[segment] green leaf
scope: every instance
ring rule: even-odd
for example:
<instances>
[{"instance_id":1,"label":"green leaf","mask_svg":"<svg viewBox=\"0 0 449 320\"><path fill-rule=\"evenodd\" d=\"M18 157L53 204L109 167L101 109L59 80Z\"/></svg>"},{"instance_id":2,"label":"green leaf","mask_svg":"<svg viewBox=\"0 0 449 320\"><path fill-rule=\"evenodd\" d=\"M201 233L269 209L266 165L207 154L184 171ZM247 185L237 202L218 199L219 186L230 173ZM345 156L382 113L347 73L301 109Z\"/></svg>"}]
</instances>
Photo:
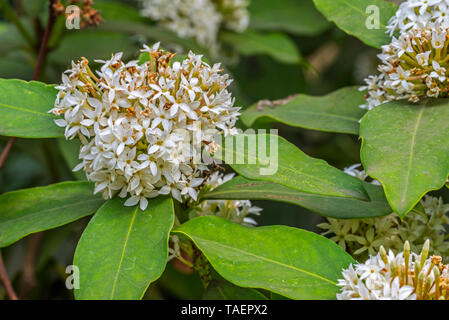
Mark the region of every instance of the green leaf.
<instances>
[{"instance_id":1,"label":"green leaf","mask_svg":"<svg viewBox=\"0 0 449 320\"><path fill-rule=\"evenodd\" d=\"M150 200L147 208L144 212L137 207L124 207L125 200L117 197L106 202L94 216L83 233L76 250L73 264L78 266L80 271L80 288L75 291L75 298L80 299L141 299L145 293L150 283L159 278L163 272L166 264L168 253L168 237L174 222L174 213L173 200L168 197L158 197Z\"/></svg>"},{"instance_id":2,"label":"green leaf","mask_svg":"<svg viewBox=\"0 0 449 320\"><path fill-rule=\"evenodd\" d=\"M425 193L443 187L449 174L449 105L447 99L430 99L418 104L412 104L406 101L391 102L375 108L367 113L362 119L360 133L362 140L361 158L365 169L370 176L381 181L387 198L393 210L403 217L412 209Z\"/></svg>"},{"instance_id":3,"label":"green leaf","mask_svg":"<svg viewBox=\"0 0 449 320\"><path fill-rule=\"evenodd\" d=\"M364 93L360 92L357 87L347 87L334 92L322 97L314 97L301 94L293 98L276 101L263 103L263 101L252 106L245 110L241 116L241 120L247 127L251 127L259 118L267 119L271 119L291 126L322 131L354 134L359 135L359 119L367 112L359 107L363 102Z\"/></svg>"},{"instance_id":4,"label":"green leaf","mask_svg":"<svg viewBox=\"0 0 449 320\"><path fill-rule=\"evenodd\" d=\"M86 182L64 182L48 186L32 188L9 192L4 194L0 195L0 247L5 247L30 234L58 227L94 213L105 201L98 195L93 195L93 185Z\"/></svg>"},{"instance_id":5,"label":"green leaf","mask_svg":"<svg viewBox=\"0 0 449 320\"><path fill-rule=\"evenodd\" d=\"M368 45L378 48L391 42L391 38L386 32L386 27L391 17L395 14L397 7L394 3L383 0L313 0L319 11L329 20L334 22L342 30L351 35L356 37ZM379 10L379 28L373 28L369 29L367 26L367 20L374 16L372 11L367 10L369 6L376 6Z\"/></svg>"},{"instance_id":6,"label":"green leaf","mask_svg":"<svg viewBox=\"0 0 449 320\"><path fill-rule=\"evenodd\" d=\"M252 227L245 227L215 216L204 216L192 220L180 226L174 231L184 234L193 240L198 247L205 255L217 272L227 280L239 286L266 289L293 299L335 299L335 295L338 291L336 284L341 275L342 269L355 262L350 256L334 243L326 238L307 231L284 226Z\"/></svg>"},{"instance_id":7,"label":"green leaf","mask_svg":"<svg viewBox=\"0 0 449 320\"><path fill-rule=\"evenodd\" d=\"M56 97L57 90L49 85L34 81L28 82L16 79L0 79L0 109L1 113L0 122L0 135L21 137L26 138L50 138L63 136L63 129L60 128L52 121L57 118L48 112L53 107Z\"/></svg>"},{"instance_id":8,"label":"green leaf","mask_svg":"<svg viewBox=\"0 0 449 320\"><path fill-rule=\"evenodd\" d=\"M250 27L254 29L263 30L283 30L294 34L310 36L316 35L324 31L329 27L329 23L324 18L316 9L313 4L312 0L256 0L250 2L249 10L250 14Z\"/></svg>"},{"instance_id":9,"label":"green leaf","mask_svg":"<svg viewBox=\"0 0 449 320\"><path fill-rule=\"evenodd\" d=\"M275 135L255 134L243 134L229 137L222 142L214 156L229 164L237 173L247 178L255 180L271 181L300 191L324 195L342 197L352 197L360 199L368 199L366 192L360 180L345 173L327 164L324 160L312 158L290 143L283 138ZM266 145L266 152L262 149Z\"/></svg>"},{"instance_id":10,"label":"green leaf","mask_svg":"<svg viewBox=\"0 0 449 320\"><path fill-rule=\"evenodd\" d=\"M203 299L206 300L269 300L263 294L256 290L251 288L245 288L239 287L223 279L213 279L209 285L204 295Z\"/></svg>"},{"instance_id":11,"label":"green leaf","mask_svg":"<svg viewBox=\"0 0 449 320\"><path fill-rule=\"evenodd\" d=\"M328 196L310 193L302 192L277 184L273 182L248 180L243 177L239 176L227 182L215 189L201 196L201 199L218 199L253 200L264 200L284 202L297 205L324 216L342 219L365 218L369 218L388 215L392 212L384 195L382 188L368 183L363 184L371 200L369 201L364 201L352 198Z\"/></svg>"},{"instance_id":12,"label":"green leaf","mask_svg":"<svg viewBox=\"0 0 449 320\"><path fill-rule=\"evenodd\" d=\"M265 54L280 62L291 64L296 64L300 62L301 58L299 51L295 44L287 35L280 33L272 33L264 34L249 30L242 33L223 32L220 36L220 39L224 42L234 46L237 51L241 54L247 56L262 54Z\"/></svg>"}]
</instances>

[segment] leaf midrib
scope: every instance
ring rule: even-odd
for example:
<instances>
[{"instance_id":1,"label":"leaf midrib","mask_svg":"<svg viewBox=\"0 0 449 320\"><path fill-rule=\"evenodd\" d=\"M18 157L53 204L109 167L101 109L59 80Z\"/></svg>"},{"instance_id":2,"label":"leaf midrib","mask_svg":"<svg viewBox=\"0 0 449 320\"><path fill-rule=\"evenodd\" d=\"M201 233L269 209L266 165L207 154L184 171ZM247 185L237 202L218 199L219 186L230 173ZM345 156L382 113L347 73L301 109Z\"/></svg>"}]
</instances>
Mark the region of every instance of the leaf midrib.
<instances>
[{"instance_id":1,"label":"leaf midrib","mask_svg":"<svg viewBox=\"0 0 449 320\"><path fill-rule=\"evenodd\" d=\"M251 256L268 262L274 264L299 272L301 272L310 276L334 285L338 284L331 280L319 275L295 266L286 264L272 259L254 254L250 252L223 244L215 241L202 238L196 236L190 235L183 231L178 231L192 238L195 242L202 241L208 243L212 243L215 245L220 246L224 248Z\"/></svg>"},{"instance_id":2,"label":"leaf midrib","mask_svg":"<svg viewBox=\"0 0 449 320\"><path fill-rule=\"evenodd\" d=\"M424 107L422 107L418 116L416 122L413 132L412 137L410 144L410 150L407 169L406 173L405 182L401 199L402 206L406 201L409 188L409 182L413 163L413 159L417 133L419 129L419 125L422 119L422 116L424 112Z\"/></svg>"},{"instance_id":3,"label":"leaf midrib","mask_svg":"<svg viewBox=\"0 0 449 320\"><path fill-rule=\"evenodd\" d=\"M122 250L121 255L116 273L114 277L113 285L112 286L110 299L112 300L114 296L118 279L121 269L126 251L131 232L137 215L138 207L137 205L133 213L133 214L127 233L124 244Z\"/></svg>"},{"instance_id":4,"label":"leaf midrib","mask_svg":"<svg viewBox=\"0 0 449 320\"><path fill-rule=\"evenodd\" d=\"M10 105L2 103L0 103L0 106L22 112L26 112L43 116L48 116L46 117L54 118L54 116L47 113L42 112L31 109L24 108Z\"/></svg>"}]
</instances>

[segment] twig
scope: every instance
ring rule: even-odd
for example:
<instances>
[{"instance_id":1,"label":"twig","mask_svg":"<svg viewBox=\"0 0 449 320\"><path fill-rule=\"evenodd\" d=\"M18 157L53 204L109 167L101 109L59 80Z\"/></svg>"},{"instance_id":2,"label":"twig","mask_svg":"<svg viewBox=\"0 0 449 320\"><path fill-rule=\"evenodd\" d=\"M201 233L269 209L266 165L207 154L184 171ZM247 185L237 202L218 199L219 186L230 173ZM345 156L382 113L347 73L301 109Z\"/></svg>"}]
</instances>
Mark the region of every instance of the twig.
<instances>
[{"instance_id":1,"label":"twig","mask_svg":"<svg viewBox=\"0 0 449 320\"><path fill-rule=\"evenodd\" d=\"M7 273L3 260L2 255L0 249L0 278L5 288L5 290L10 300L18 300L17 296L12 286Z\"/></svg>"},{"instance_id":2,"label":"twig","mask_svg":"<svg viewBox=\"0 0 449 320\"><path fill-rule=\"evenodd\" d=\"M6 159L7 158L10 151L16 139L16 137L11 137L8 142L1 154L0 157L0 168L2 168Z\"/></svg>"},{"instance_id":3,"label":"twig","mask_svg":"<svg viewBox=\"0 0 449 320\"><path fill-rule=\"evenodd\" d=\"M57 15L56 14L53 6L56 2L56 0L49 0L49 15L48 20L44 34L41 43L38 56L37 62L33 73L32 80L37 80L45 60L48 47L48 42L56 20Z\"/></svg>"}]
</instances>

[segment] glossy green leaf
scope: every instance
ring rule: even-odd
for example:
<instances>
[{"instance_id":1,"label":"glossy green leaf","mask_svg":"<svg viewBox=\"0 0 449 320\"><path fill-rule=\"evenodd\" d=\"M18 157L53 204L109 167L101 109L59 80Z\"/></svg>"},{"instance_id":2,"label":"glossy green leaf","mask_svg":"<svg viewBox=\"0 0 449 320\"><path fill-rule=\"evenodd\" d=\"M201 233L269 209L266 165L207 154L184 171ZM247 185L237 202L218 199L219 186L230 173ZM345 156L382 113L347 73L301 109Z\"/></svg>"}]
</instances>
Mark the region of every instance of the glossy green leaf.
<instances>
[{"instance_id":1,"label":"glossy green leaf","mask_svg":"<svg viewBox=\"0 0 449 320\"><path fill-rule=\"evenodd\" d=\"M283 202L289 203L297 205L324 216L341 219L358 218L369 218L388 215L392 212L384 195L382 188L365 182L363 185L371 200L364 201L352 198L327 196L311 193L302 192L268 181L258 181L246 179L244 177L238 176L209 192L201 196L201 199L225 199L248 200L265 200Z\"/></svg>"},{"instance_id":2,"label":"glossy green leaf","mask_svg":"<svg viewBox=\"0 0 449 320\"><path fill-rule=\"evenodd\" d=\"M357 87L347 87L334 92L322 97L314 97L301 94L293 98L276 101L263 103L263 101L252 106L244 111L241 116L241 120L247 127L251 127L255 121L261 118L268 118L291 126L322 131L354 134L359 135L359 119L367 112L359 107L363 102L364 93L360 92Z\"/></svg>"},{"instance_id":3,"label":"glossy green leaf","mask_svg":"<svg viewBox=\"0 0 449 320\"><path fill-rule=\"evenodd\" d=\"M25 189L10 192L0 195L0 247L5 247L32 233L50 229L66 224L91 214L95 212L105 201L98 195L93 195L93 185L86 182L64 182L48 186Z\"/></svg>"},{"instance_id":4,"label":"glossy green leaf","mask_svg":"<svg viewBox=\"0 0 449 320\"><path fill-rule=\"evenodd\" d=\"M235 285L223 279L213 279L209 285L204 295L203 299L206 300L269 300L264 295L255 289L249 288L243 288Z\"/></svg>"},{"instance_id":5,"label":"glossy green leaf","mask_svg":"<svg viewBox=\"0 0 449 320\"><path fill-rule=\"evenodd\" d=\"M365 169L370 176L381 181L387 198L393 210L403 217L412 209L426 192L443 188L449 173L449 116L449 105L446 99L430 99L419 104L412 104L406 101L388 103L375 108L367 113L362 120L361 124L360 133L362 140L361 158Z\"/></svg>"},{"instance_id":6,"label":"glossy green leaf","mask_svg":"<svg viewBox=\"0 0 449 320\"><path fill-rule=\"evenodd\" d=\"M239 33L225 32L221 34L220 39L224 42L232 45L241 54L247 56L265 54L280 62L291 64L296 64L300 62L301 58L299 51L295 44L287 35L280 33L270 33L266 34L248 30L243 33Z\"/></svg>"},{"instance_id":7,"label":"glossy green leaf","mask_svg":"<svg viewBox=\"0 0 449 320\"><path fill-rule=\"evenodd\" d=\"M0 135L21 137L28 138L50 138L63 136L63 129L59 128L53 121L56 117L47 112L53 107L56 97L57 90L51 86L35 81L27 82L22 80L12 79L0 79L0 109L1 113L0 122Z\"/></svg>"},{"instance_id":8,"label":"glossy green leaf","mask_svg":"<svg viewBox=\"0 0 449 320\"><path fill-rule=\"evenodd\" d=\"M316 35L326 30L330 26L326 20L316 9L313 4L312 0L256 0L250 2L249 10L250 14L250 27L254 29L263 30L283 30L294 34L310 36Z\"/></svg>"},{"instance_id":9,"label":"glossy green leaf","mask_svg":"<svg viewBox=\"0 0 449 320\"><path fill-rule=\"evenodd\" d=\"M191 238L208 259L216 271L227 280L239 286L266 289L290 298L299 299L335 299L335 295L338 291L337 279L341 278L341 270L355 262L349 255L329 239L307 231L284 226L252 227L246 227L215 216L205 216L191 220L177 228L175 232L181 233Z\"/></svg>"},{"instance_id":10,"label":"glossy green leaf","mask_svg":"<svg viewBox=\"0 0 449 320\"><path fill-rule=\"evenodd\" d=\"M255 180L271 181L301 191L330 196L351 197L367 200L368 197L361 181L327 164L324 160L312 158L304 153L294 145L290 143L283 138L275 135L255 134L241 134L224 139L214 156L223 160L242 176Z\"/></svg>"},{"instance_id":11,"label":"glossy green leaf","mask_svg":"<svg viewBox=\"0 0 449 320\"><path fill-rule=\"evenodd\" d=\"M130 207L124 207L125 200L117 197L106 202L98 211L89 223L79 242L75 253L74 264L78 266L80 271L80 288L75 290L75 298L80 299L141 299L150 283L159 278L164 270L168 255L168 237L174 222L174 213L173 200L168 197L158 197L150 200L147 209L143 212L138 206Z\"/></svg>"},{"instance_id":12,"label":"glossy green leaf","mask_svg":"<svg viewBox=\"0 0 449 320\"><path fill-rule=\"evenodd\" d=\"M329 20L334 22L341 29L347 33L356 37L368 45L378 48L391 42L391 39L387 33L386 27L391 17L395 14L397 7L394 3L383 0L313 0L319 11ZM379 23L378 28L372 25L372 18L379 19ZM377 11L373 11L374 8L378 8L378 16L376 16Z\"/></svg>"}]
</instances>

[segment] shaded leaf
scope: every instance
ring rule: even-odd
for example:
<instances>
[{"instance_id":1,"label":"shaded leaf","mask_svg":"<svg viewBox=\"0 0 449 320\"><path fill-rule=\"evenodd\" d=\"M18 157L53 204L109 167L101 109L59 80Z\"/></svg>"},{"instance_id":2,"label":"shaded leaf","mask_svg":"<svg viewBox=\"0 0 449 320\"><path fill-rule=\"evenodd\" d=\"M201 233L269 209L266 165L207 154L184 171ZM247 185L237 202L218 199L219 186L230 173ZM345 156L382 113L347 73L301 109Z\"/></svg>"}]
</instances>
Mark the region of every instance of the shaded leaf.
<instances>
[{"instance_id":1,"label":"shaded leaf","mask_svg":"<svg viewBox=\"0 0 449 320\"><path fill-rule=\"evenodd\" d=\"M206 49L197 44L194 40L186 38L179 37L174 33L162 27L136 21L109 20L101 24L98 29L103 31L120 32L127 34L139 34L156 41L160 41L163 47L170 43L174 43L183 46L187 50L191 50L197 54L201 54L209 55Z\"/></svg>"},{"instance_id":2,"label":"shaded leaf","mask_svg":"<svg viewBox=\"0 0 449 320\"><path fill-rule=\"evenodd\" d=\"M268 300L263 294L256 290L251 288L245 288L239 287L223 279L213 279L209 285L204 295L203 299L206 300Z\"/></svg>"},{"instance_id":3,"label":"shaded leaf","mask_svg":"<svg viewBox=\"0 0 449 320\"><path fill-rule=\"evenodd\" d=\"M294 42L287 36L281 33L272 33L264 34L248 30L248 31L241 33L224 32L220 35L220 39L224 42L232 45L240 54L248 56L252 55L265 54L281 62L291 64L296 64L300 62L301 58L299 51Z\"/></svg>"},{"instance_id":4,"label":"shaded leaf","mask_svg":"<svg viewBox=\"0 0 449 320\"><path fill-rule=\"evenodd\" d=\"M369 218L388 215L392 212L384 195L382 188L368 183L363 184L371 200L372 201L364 201L352 198L342 197L335 197L303 192L298 191L269 181L257 181L245 179L244 177L238 176L209 192L201 196L202 199L224 199L247 200L264 200L284 202L297 205L324 216L343 219L356 218Z\"/></svg>"},{"instance_id":5,"label":"shaded leaf","mask_svg":"<svg viewBox=\"0 0 449 320\"><path fill-rule=\"evenodd\" d=\"M335 299L335 295L339 290L336 284L341 275L342 269L355 262L349 255L329 239L310 232L285 226L251 227L246 227L215 216L205 216L191 220L177 228L175 232L184 234L193 240L198 247L205 255L217 272L227 280L239 286L266 289L290 298L299 299Z\"/></svg>"},{"instance_id":6,"label":"shaded leaf","mask_svg":"<svg viewBox=\"0 0 449 320\"><path fill-rule=\"evenodd\" d=\"M316 9L313 4L312 0L279 0L275 1L271 0L257 0L250 2L249 10L250 14L250 27L261 30L282 30L299 35L314 36L324 31L330 26L326 20Z\"/></svg>"},{"instance_id":7,"label":"shaded leaf","mask_svg":"<svg viewBox=\"0 0 449 320\"><path fill-rule=\"evenodd\" d=\"M86 30L82 32L77 32L77 30L68 32L56 49L49 54L49 60L63 66L70 66L71 61L77 61L84 57L93 62L95 59L110 59L112 54L123 52L125 57L129 57L135 54L138 49L137 44L125 34L117 32L112 32L100 31L99 28L93 30Z\"/></svg>"}]
</instances>

